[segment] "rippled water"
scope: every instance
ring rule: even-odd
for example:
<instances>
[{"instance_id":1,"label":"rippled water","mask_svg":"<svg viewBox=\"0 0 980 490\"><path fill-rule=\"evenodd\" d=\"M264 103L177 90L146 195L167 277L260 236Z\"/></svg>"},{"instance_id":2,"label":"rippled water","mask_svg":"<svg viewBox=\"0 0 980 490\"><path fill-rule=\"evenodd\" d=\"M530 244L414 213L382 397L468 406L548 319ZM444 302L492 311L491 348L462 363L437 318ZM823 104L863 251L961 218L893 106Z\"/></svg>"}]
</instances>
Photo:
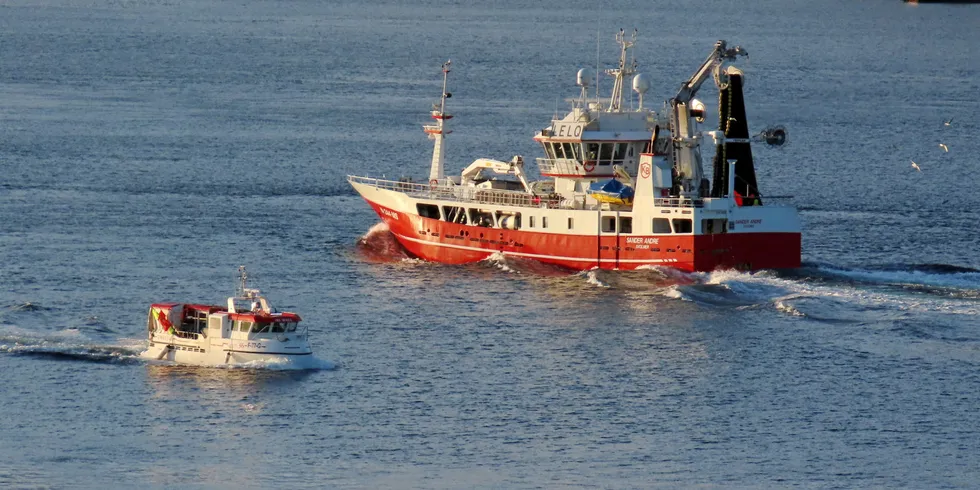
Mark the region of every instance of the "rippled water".
<instances>
[{"instance_id":1,"label":"rippled water","mask_svg":"<svg viewBox=\"0 0 980 490\"><path fill-rule=\"evenodd\" d=\"M896 1L842 2L624 2L614 5L493 3L112 2L8 0L0 4L0 401L0 487L78 487L82 486L394 488L525 487L973 487L980 476L980 258L978 153L980 9L975 6L908 6ZM452 57L453 133L446 144L450 170L459 170L476 157L540 156L530 138L575 91L574 73L595 65L597 33L604 67L615 60L612 32L636 25L639 64L654 80L650 101L670 97L720 37L745 46L750 129L784 123L791 132L788 146L754 152L763 193L795 196L804 224L804 267L795 271L681 273L667 269L574 272L500 256L462 267L410 259L343 179L346 174L425 177L431 149L419 128L439 88L439 65ZM245 264L274 304L304 316L322 368L314 370L191 368L142 361L146 307L157 301L219 302L232 292L239 264Z\"/></svg>"}]
</instances>

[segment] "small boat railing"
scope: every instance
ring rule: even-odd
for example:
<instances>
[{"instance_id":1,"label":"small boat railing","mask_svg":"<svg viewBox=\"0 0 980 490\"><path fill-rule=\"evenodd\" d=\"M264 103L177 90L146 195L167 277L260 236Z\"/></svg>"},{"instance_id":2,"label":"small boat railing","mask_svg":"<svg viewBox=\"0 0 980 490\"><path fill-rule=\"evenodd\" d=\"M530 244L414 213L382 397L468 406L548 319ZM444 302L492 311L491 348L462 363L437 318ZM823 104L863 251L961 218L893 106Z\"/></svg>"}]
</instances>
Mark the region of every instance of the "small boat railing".
<instances>
[{"instance_id":1,"label":"small boat railing","mask_svg":"<svg viewBox=\"0 0 980 490\"><path fill-rule=\"evenodd\" d=\"M194 332L184 331L174 329L174 335L175 337L187 339L192 340L198 340L201 334Z\"/></svg>"}]
</instances>

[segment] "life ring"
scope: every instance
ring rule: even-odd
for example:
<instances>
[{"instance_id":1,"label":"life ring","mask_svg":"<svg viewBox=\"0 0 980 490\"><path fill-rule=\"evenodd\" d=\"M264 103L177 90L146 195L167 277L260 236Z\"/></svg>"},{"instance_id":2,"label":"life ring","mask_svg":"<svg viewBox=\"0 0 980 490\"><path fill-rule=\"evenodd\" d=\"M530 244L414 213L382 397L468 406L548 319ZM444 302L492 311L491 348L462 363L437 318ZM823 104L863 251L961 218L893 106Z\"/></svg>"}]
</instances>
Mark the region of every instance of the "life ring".
<instances>
[{"instance_id":1,"label":"life ring","mask_svg":"<svg viewBox=\"0 0 980 490\"><path fill-rule=\"evenodd\" d=\"M586 172L590 173L595 169L596 163L597 162L593 161L590 160L588 161L583 162L583 167Z\"/></svg>"},{"instance_id":2,"label":"life ring","mask_svg":"<svg viewBox=\"0 0 980 490\"><path fill-rule=\"evenodd\" d=\"M432 189L436 188L438 184L438 180L436 179L431 179L429 182L430 188Z\"/></svg>"}]
</instances>

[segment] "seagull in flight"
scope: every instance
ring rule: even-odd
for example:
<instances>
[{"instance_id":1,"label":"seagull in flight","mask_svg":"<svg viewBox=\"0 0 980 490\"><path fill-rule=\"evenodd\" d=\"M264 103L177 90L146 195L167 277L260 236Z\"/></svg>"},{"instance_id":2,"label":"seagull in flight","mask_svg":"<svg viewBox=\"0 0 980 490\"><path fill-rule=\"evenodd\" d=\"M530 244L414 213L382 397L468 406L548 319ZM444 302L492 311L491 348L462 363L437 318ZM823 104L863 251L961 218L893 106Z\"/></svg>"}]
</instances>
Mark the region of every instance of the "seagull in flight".
<instances>
[{"instance_id":1,"label":"seagull in flight","mask_svg":"<svg viewBox=\"0 0 980 490\"><path fill-rule=\"evenodd\" d=\"M921 171L920 167L916 164L916 162L910 160L912 168L916 169L916 170L921 172Z\"/></svg>"},{"instance_id":2,"label":"seagull in flight","mask_svg":"<svg viewBox=\"0 0 980 490\"><path fill-rule=\"evenodd\" d=\"M948 148L945 144L941 143L939 143L939 147L943 149L944 151L948 153Z\"/></svg>"},{"instance_id":3,"label":"seagull in flight","mask_svg":"<svg viewBox=\"0 0 980 490\"><path fill-rule=\"evenodd\" d=\"M949 118L951 119L944 121L944 126L951 126L951 124L953 120L953 118Z\"/></svg>"}]
</instances>

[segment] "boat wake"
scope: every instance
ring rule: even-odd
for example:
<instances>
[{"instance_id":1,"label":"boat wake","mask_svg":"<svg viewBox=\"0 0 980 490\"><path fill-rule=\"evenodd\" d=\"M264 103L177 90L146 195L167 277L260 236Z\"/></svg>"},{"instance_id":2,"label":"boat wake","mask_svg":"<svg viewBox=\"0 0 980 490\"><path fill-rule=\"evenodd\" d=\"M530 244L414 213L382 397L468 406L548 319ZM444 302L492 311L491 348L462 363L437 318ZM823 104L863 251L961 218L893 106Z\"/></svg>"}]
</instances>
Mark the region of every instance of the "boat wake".
<instances>
[{"instance_id":1,"label":"boat wake","mask_svg":"<svg viewBox=\"0 0 980 490\"><path fill-rule=\"evenodd\" d=\"M71 328L56 332L40 333L8 325L0 325L0 354L60 361L71 361L91 363L124 365L137 364L178 365L173 363L155 360L147 356L147 348L146 341L141 339L121 339L113 343L100 343L87 338L77 329ZM298 364L288 358L273 358L234 365L221 365L212 367L235 369L301 370L334 370L338 364L314 357Z\"/></svg>"},{"instance_id":2,"label":"boat wake","mask_svg":"<svg viewBox=\"0 0 980 490\"><path fill-rule=\"evenodd\" d=\"M298 363L285 358L272 358L261 360L252 361L245 363L234 365L220 365L212 366L217 368L238 369L261 369L277 371L335 370L338 365L332 362L315 357L313 358L302 363Z\"/></svg>"},{"instance_id":3,"label":"boat wake","mask_svg":"<svg viewBox=\"0 0 980 490\"><path fill-rule=\"evenodd\" d=\"M279 371L310 371L333 370L339 367L336 363L313 356L306 356L300 361L285 357L272 357L240 363L220 364L190 365L158 360L152 354L151 350L146 350L138 355L140 361L157 366L172 366L176 369L200 368L207 369L228 369L232 370L245 369Z\"/></svg>"},{"instance_id":4,"label":"boat wake","mask_svg":"<svg viewBox=\"0 0 980 490\"><path fill-rule=\"evenodd\" d=\"M815 264L806 266L796 271L787 272L786 277L798 277L804 280L839 282L852 284L875 285L948 297L970 299L980 299L980 271L970 268L941 264L888 265L873 269L847 269L826 265Z\"/></svg>"},{"instance_id":5,"label":"boat wake","mask_svg":"<svg viewBox=\"0 0 980 490\"><path fill-rule=\"evenodd\" d=\"M138 355L145 347L145 342L138 340L123 340L115 344L105 344L92 342L85 338L78 329L66 329L62 331L40 334L10 326L0 326L0 353L13 355L57 360L117 364L131 364L141 362Z\"/></svg>"},{"instance_id":6,"label":"boat wake","mask_svg":"<svg viewBox=\"0 0 980 490\"><path fill-rule=\"evenodd\" d=\"M410 260L415 260L400 244L391 232L387 224L383 222L379 222L373 226L367 233L358 240L356 247L359 254L367 261L377 263L389 263Z\"/></svg>"},{"instance_id":7,"label":"boat wake","mask_svg":"<svg viewBox=\"0 0 980 490\"><path fill-rule=\"evenodd\" d=\"M583 272L579 274L583 276L588 280L586 282L591 285L602 288L609 288L610 286L606 283L599 279L596 268L591 270Z\"/></svg>"},{"instance_id":8,"label":"boat wake","mask_svg":"<svg viewBox=\"0 0 980 490\"><path fill-rule=\"evenodd\" d=\"M563 267L546 263L536 260L511 256L497 252L484 259L481 263L494 267L504 272L518 274L525 274L546 277L567 277L576 273L576 271Z\"/></svg>"},{"instance_id":9,"label":"boat wake","mask_svg":"<svg viewBox=\"0 0 980 490\"><path fill-rule=\"evenodd\" d=\"M922 266L891 267L879 270L863 269L848 269L825 265L808 265L800 269L787 271L761 271L750 273L729 270L686 274L692 282L669 287L664 295L709 306L734 307L739 309L769 307L792 316L829 321L848 321L856 318L848 313L856 309L865 312L887 312L896 316L924 314L980 316L980 272L951 267Z\"/></svg>"}]
</instances>

